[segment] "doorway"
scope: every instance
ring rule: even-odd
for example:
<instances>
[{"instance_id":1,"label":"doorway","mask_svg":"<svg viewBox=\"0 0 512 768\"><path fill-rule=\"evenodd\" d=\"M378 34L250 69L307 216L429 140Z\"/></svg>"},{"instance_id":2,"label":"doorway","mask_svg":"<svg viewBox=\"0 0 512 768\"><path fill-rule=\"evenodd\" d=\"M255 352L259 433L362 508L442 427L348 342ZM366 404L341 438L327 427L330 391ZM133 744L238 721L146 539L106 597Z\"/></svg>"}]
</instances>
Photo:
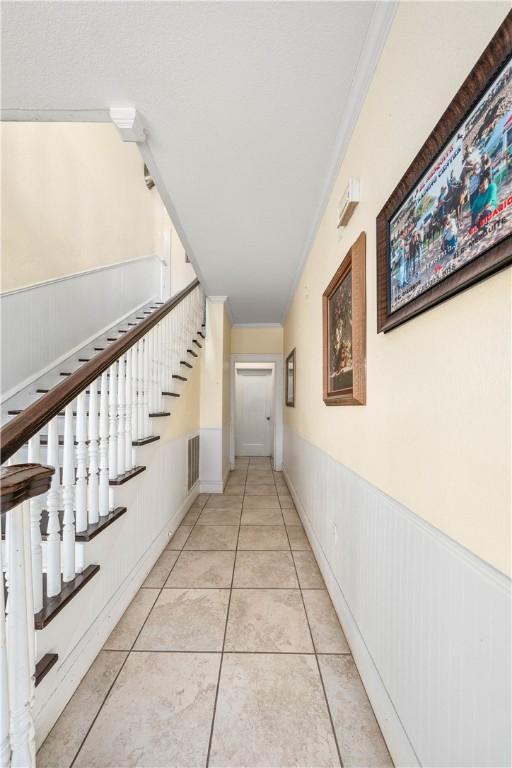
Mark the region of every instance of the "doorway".
<instances>
[{"instance_id":1,"label":"doorway","mask_svg":"<svg viewBox=\"0 0 512 768\"><path fill-rule=\"evenodd\" d=\"M283 448L283 355L234 353L231 356L231 417L230 440L230 462L233 469L235 464L235 456L270 456L274 471L282 470Z\"/></svg>"},{"instance_id":2,"label":"doorway","mask_svg":"<svg viewBox=\"0 0 512 768\"><path fill-rule=\"evenodd\" d=\"M236 363L235 368L235 455L240 456L271 456L273 451L273 405L274 363Z\"/></svg>"}]
</instances>

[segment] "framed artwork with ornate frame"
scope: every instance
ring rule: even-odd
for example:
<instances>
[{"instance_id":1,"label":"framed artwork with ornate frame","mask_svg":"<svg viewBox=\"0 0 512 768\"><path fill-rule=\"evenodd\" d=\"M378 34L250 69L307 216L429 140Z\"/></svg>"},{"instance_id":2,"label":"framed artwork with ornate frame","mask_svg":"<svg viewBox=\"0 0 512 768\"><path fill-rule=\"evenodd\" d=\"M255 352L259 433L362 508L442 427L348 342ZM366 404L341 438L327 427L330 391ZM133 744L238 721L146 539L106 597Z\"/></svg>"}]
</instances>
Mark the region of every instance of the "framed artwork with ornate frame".
<instances>
[{"instance_id":1,"label":"framed artwork with ornate frame","mask_svg":"<svg viewBox=\"0 0 512 768\"><path fill-rule=\"evenodd\" d=\"M366 401L366 296L365 281L366 237L364 231L351 247L323 294L323 398L326 405L364 405Z\"/></svg>"},{"instance_id":2,"label":"framed artwork with ornate frame","mask_svg":"<svg viewBox=\"0 0 512 768\"><path fill-rule=\"evenodd\" d=\"M295 377L296 369L295 361L296 353L295 347L290 353L286 359L285 370L285 402L286 406L293 407L295 406L295 383L296 375Z\"/></svg>"},{"instance_id":3,"label":"framed artwork with ornate frame","mask_svg":"<svg viewBox=\"0 0 512 768\"><path fill-rule=\"evenodd\" d=\"M512 253L512 11L505 19L377 217L377 332L388 331L511 263Z\"/></svg>"}]
</instances>

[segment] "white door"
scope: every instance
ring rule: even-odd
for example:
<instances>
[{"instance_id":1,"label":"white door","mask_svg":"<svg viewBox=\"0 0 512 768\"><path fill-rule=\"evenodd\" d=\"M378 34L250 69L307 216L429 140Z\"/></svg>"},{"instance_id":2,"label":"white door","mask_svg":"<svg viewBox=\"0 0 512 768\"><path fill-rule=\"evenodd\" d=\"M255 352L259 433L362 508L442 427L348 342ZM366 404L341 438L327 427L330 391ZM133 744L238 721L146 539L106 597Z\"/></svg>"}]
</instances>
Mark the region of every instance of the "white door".
<instances>
[{"instance_id":1,"label":"white door","mask_svg":"<svg viewBox=\"0 0 512 768\"><path fill-rule=\"evenodd\" d=\"M268 456L272 455L273 431L272 406L273 382L273 370L269 368L236 368L236 456Z\"/></svg>"}]
</instances>

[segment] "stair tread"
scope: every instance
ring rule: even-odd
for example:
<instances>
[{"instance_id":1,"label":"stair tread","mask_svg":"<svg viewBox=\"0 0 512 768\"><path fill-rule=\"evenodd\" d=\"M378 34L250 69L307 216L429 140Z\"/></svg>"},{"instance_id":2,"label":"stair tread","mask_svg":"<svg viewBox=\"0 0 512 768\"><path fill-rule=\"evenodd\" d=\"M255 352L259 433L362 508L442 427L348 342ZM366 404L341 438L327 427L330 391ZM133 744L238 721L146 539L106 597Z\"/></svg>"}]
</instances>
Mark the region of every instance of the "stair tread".
<instances>
[{"instance_id":1,"label":"stair tread","mask_svg":"<svg viewBox=\"0 0 512 768\"><path fill-rule=\"evenodd\" d=\"M169 391L163 391L162 394L163 396L180 397L180 394L178 393L173 392Z\"/></svg>"},{"instance_id":2,"label":"stair tread","mask_svg":"<svg viewBox=\"0 0 512 768\"><path fill-rule=\"evenodd\" d=\"M97 523L92 523L83 531L75 532L75 540L79 542L86 542L93 539L106 528L108 527L127 511L127 506L118 506L109 511L108 515L101 517ZM41 515L40 526L41 536L43 541L47 540L48 514L48 509L41 509ZM62 535L64 511L58 510L60 529L60 537L62 540ZM1 519L1 539L5 540L5 515Z\"/></svg>"},{"instance_id":3,"label":"stair tread","mask_svg":"<svg viewBox=\"0 0 512 768\"><path fill-rule=\"evenodd\" d=\"M47 653L36 663L35 672L35 686L37 687L41 682L49 671L54 666L58 659L58 654L52 653Z\"/></svg>"},{"instance_id":4,"label":"stair tread","mask_svg":"<svg viewBox=\"0 0 512 768\"><path fill-rule=\"evenodd\" d=\"M101 517L97 523L90 524L84 531L79 532L75 532L75 541L86 542L91 540L108 527L127 511L127 507L123 506L119 506L108 512L108 515ZM43 509L41 515L41 535L44 541L47 537L48 513L47 509ZM63 518L64 514L63 510L59 510L60 534L62 539Z\"/></svg>"},{"instance_id":5,"label":"stair tread","mask_svg":"<svg viewBox=\"0 0 512 768\"><path fill-rule=\"evenodd\" d=\"M171 412L163 411L161 412L153 412L149 413L149 417L151 418L166 417L171 415Z\"/></svg>"},{"instance_id":6,"label":"stair tread","mask_svg":"<svg viewBox=\"0 0 512 768\"><path fill-rule=\"evenodd\" d=\"M172 377L174 379L175 379L183 381L188 381L188 379L187 378L177 374L173 374Z\"/></svg>"},{"instance_id":7,"label":"stair tread","mask_svg":"<svg viewBox=\"0 0 512 768\"><path fill-rule=\"evenodd\" d=\"M45 596L43 600L43 609L34 615L34 625L36 630L44 629L65 606L100 570L100 565L93 564L86 567L82 573L76 575L72 581L68 582L62 581L61 593L53 597L46 597L46 574L43 574L43 593Z\"/></svg>"},{"instance_id":8,"label":"stair tread","mask_svg":"<svg viewBox=\"0 0 512 768\"><path fill-rule=\"evenodd\" d=\"M186 361L180 361L180 364L185 366L191 369L193 368L192 364L191 364Z\"/></svg>"},{"instance_id":9,"label":"stair tread","mask_svg":"<svg viewBox=\"0 0 512 768\"><path fill-rule=\"evenodd\" d=\"M127 472L114 478L109 481L109 485L114 486L122 485L146 470L146 466L136 466Z\"/></svg>"},{"instance_id":10,"label":"stair tread","mask_svg":"<svg viewBox=\"0 0 512 768\"><path fill-rule=\"evenodd\" d=\"M136 447L145 445L156 441L160 439L160 436L156 435L146 437L135 440L132 440L132 446L136 446Z\"/></svg>"}]
</instances>

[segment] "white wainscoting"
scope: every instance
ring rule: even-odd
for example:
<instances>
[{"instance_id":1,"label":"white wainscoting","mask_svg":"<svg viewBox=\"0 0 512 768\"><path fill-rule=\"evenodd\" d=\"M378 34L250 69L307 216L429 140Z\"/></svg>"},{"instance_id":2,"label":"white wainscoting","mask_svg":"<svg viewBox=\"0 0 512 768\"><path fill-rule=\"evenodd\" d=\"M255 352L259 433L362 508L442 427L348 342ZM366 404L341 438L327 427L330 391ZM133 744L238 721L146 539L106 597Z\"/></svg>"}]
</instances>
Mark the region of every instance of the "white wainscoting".
<instances>
[{"instance_id":1,"label":"white wainscoting","mask_svg":"<svg viewBox=\"0 0 512 768\"><path fill-rule=\"evenodd\" d=\"M222 465L223 487L224 487L227 481L231 467L230 454L231 428L231 423L229 422L223 425L222 444Z\"/></svg>"},{"instance_id":2,"label":"white wainscoting","mask_svg":"<svg viewBox=\"0 0 512 768\"><path fill-rule=\"evenodd\" d=\"M200 433L200 491L203 493L222 493L229 468L224 466L226 445L225 427L220 427L216 428L201 428Z\"/></svg>"},{"instance_id":3,"label":"white wainscoting","mask_svg":"<svg viewBox=\"0 0 512 768\"><path fill-rule=\"evenodd\" d=\"M316 555L364 683L396 765L419 765L440 768L510 766L511 593L509 579L291 430L285 428L284 465L286 478Z\"/></svg>"},{"instance_id":4,"label":"white wainscoting","mask_svg":"<svg viewBox=\"0 0 512 768\"><path fill-rule=\"evenodd\" d=\"M121 616L126 609L199 492L198 483L187 493L187 447L189 438L195 435L197 431L166 442L159 441L137 449L137 463L146 465L147 470L125 485L115 489L115 504L127 506L127 512L91 542L85 544L86 564L95 563L100 565L100 571L43 631L37 633L37 658L52 651L59 654L58 663L37 687L35 714L37 746L41 744Z\"/></svg>"},{"instance_id":5,"label":"white wainscoting","mask_svg":"<svg viewBox=\"0 0 512 768\"><path fill-rule=\"evenodd\" d=\"M11 291L3 292L0 297L2 358L1 389L4 398L10 396L46 371L53 363L115 323L145 303L160 296L161 267L159 259L154 256L140 258L74 274Z\"/></svg>"}]
</instances>

